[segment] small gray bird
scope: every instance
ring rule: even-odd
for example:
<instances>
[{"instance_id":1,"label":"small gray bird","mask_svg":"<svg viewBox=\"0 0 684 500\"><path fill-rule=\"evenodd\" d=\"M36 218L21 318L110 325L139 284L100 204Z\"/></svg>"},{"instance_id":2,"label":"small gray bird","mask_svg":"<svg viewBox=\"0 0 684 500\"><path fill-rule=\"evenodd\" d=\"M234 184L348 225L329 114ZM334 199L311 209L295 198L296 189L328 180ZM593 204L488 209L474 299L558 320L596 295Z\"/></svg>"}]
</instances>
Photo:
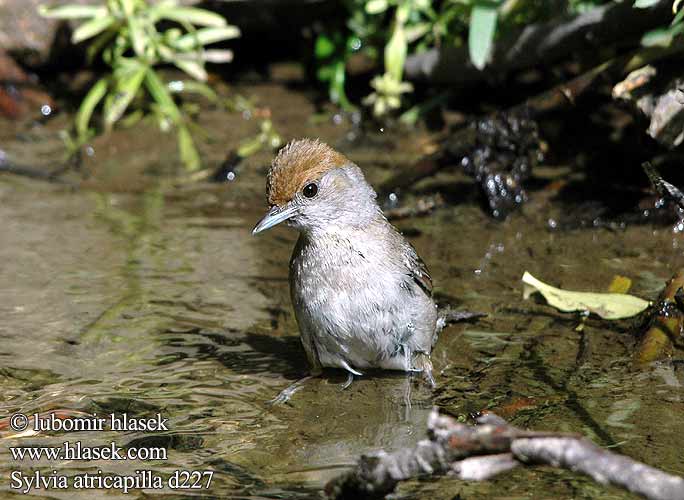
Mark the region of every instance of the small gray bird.
<instances>
[{"instance_id":1,"label":"small gray bird","mask_svg":"<svg viewBox=\"0 0 684 500\"><path fill-rule=\"evenodd\" d=\"M285 221L300 232L290 263L289 279L293 306L312 374L284 391L273 402L286 401L301 385L303 381L319 374L324 367L341 368L348 372L347 386L366 369L375 368L423 373L427 382L434 386L430 354L439 332L451 317L449 312L440 314L432 298L432 280L425 265L414 249L384 216L376 200L376 193L365 179L361 169L344 156L318 140L303 139L291 142L280 151L274 160L267 177L267 197L271 209L252 231L256 234ZM466 313L456 316L460 319L473 316Z\"/></svg>"}]
</instances>

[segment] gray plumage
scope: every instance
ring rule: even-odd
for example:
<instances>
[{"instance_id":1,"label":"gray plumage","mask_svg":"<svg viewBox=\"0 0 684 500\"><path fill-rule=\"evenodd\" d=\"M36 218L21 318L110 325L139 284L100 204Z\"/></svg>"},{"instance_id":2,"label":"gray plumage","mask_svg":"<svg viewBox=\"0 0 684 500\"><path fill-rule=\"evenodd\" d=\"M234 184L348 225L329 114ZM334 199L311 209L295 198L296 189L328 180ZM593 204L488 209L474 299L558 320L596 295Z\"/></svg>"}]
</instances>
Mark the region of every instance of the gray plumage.
<instances>
[{"instance_id":1,"label":"gray plumage","mask_svg":"<svg viewBox=\"0 0 684 500\"><path fill-rule=\"evenodd\" d=\"M289 277L292 301L304 348L314 373L325 367L342 368L355 375L360 375L369 368L424 372L432 383L429 356L439 331L445 325L432 298L432 282L425 265L412 247L386 219L376 201L376 194L356 165L318 141L296 141L280 152L269 174L269 199L286 200L272 207L271 212L255 227L255 233L283 221L300 232L290 263ZM292 160L303 148L314 150L312 163ZM326 148L328 162L323 169L315 158L319 148ZM287 175L290 168L293 176L301 170L314 170L313 175L304 175L294 184ZM314 189L308 185L314 183L316 188L315 196L307 197ZM279 186L290 193L278 192Z\"/></svg>"}]
</instances>

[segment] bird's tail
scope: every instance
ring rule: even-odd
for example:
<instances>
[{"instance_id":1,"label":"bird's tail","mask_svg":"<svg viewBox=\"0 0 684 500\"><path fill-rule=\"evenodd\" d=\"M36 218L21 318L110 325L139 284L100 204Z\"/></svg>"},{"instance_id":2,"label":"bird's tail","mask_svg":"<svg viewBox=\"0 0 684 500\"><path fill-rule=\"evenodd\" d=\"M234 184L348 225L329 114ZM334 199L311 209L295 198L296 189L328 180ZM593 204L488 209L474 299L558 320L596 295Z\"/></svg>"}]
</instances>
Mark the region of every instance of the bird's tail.
<instances>
[{"instance_id":1,"label":"bird's tail","mask_svg":"<svg viewBox=\"0 0 684 500\"><path fill-rule=\"evenodd\" d=\"M454 323L471 320L487 316L485 313L475 312L463 310L457 310L449 306L439 308L436 329L436 334L448 325Z\"/></svg>"}]
</instances>

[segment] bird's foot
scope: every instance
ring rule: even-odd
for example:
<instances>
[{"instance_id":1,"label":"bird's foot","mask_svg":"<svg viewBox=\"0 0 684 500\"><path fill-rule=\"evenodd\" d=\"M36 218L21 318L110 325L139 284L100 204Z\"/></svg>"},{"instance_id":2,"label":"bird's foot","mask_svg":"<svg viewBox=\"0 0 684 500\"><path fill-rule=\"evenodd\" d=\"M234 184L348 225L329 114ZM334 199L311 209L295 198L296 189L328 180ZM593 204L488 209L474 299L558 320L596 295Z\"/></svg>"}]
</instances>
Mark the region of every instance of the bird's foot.
<instances>
[{"instance_id":1,"label":"bird's foot","mask_svg":"<svg viewBox=\"0 0 684 500\"><path fill-rule=\"evenodd\" d=\"M354 374L350 372L348 372L347 377L347 379L344 384L341 385L341 390L343 391L349 388L352 384L354 380Z\"/></svg>"},{"instance_id":2,"label":"bird's foot","mask_svg":"<svg viewBox=\"0 0 684 500\"><path fill-rule=\"evenodd\" d=\"M411 368L410 371L413 372L422 373L423 378L430 388L436 388L436 382L433 375L433 368L430 356L424 353L419 353L415 355L414 364L415 368Z\"/></svg>"},{"instance_id":3,"label":"bird's foot","mask_svg":"<svg viewBox=\"0 0 684 500\"><path fill-rule=\"evenodd\" d=\"M301 390L307 382L317 377L317 375L310 375L295 382L282 391L274 398L266 402L267 405L272 406L283 404L287 403L297 391Z\"/></svg>"}]
</instances>

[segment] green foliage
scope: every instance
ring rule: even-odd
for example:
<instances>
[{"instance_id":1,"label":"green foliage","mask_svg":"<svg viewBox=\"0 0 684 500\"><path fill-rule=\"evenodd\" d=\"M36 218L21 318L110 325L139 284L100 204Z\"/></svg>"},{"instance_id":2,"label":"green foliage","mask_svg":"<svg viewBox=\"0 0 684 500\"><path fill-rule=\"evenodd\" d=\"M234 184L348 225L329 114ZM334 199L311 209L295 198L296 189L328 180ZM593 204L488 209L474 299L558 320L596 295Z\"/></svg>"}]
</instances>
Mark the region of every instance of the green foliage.
<instances>
[{"instance_id":1,"label":"green foliage","mask_svg":"<svg viewBox=\"0 0 684 500\"><path fill-rule=\"evenodd\" d=\"M238 28L227 24L223 17L203 9L179 6L176 0L163 0L152 5L146 0L106 0L102 6L68 5L53 7L40 6L40 12L44 17L81 21L72 36L72 42L78 43L88 40L87 54L90 61L99 55L112 71L96 82L82 101L75 119L76 144L83 144L95 134L90 124L97 106L102 107L102 126L106 132L122 119L134 102L145 94L151 97L153 102L149 107L156 116L163 129L173 125L177 131L180 156L188 171L200 168L200 159L184 118L171 94L178 91L178 82L165 83L155 69L162 65L174 65L195 79L180 88L213 97L213 91L203 83L207 78L205 62L223 63L231 60L233 54L229 50L206 49L207 45L240 36ZM160 32L157 27L161 21L172 26Z\"/></svg>"},{"instance_id":2,"label":"green foliage","mask_svg":"<svg viewBox=\"0 0 684 500\"><path fill-rule=\"evenodd\" d=\"M471 62L479 70L485 69L491 59L494 43L498 35L515 27L552 18L560 14L582 12L613 0L443 0L434 2L429 0L345 0L348 16L343 28L336 28L333 35L318 35L315 50L319 67L318 78L329 84L331 99L347 108L351 106L344 92L345 78L345 64L352 52L361 51L378 62L382 58L383 70L370 81L374 92L362 101L372 108L375 116L382 116L402 107L404 98L412 92L411 84L403 80L403 67L408 55L423 52L429 49L450 46L467 46Z\"/></svg>"},{"instance_id":3,"label":"green foliage","mask_svg":"<svg viewBox=\"0 0 684 500\"><path fill-rule=\"evenodd\" d=\"M345 64L349 56L359 48L361 43L358 37L353 34L344 34L339 29L330 35L324 34L319 34L315 41L314 54L317 64L317 76L319 80L328 84L330 101L340 105L345 110L350 111L354 109L345 92L346 74Z\"/></svg>"},{"instance_id":4,"label":"green foliage","mask_svg":"<svg viewBox=\"0 0 684 500\"><path fill-rule=\"evenodd\" d=\"M670 25L652 30L643 36L641 42L644 47L652 47L656 46L663 47L670 47L675 39L684 31L684 9L682 5L682 0L674 0L672 9L674 17ZM650 0L635 0L634 7L641 8L647 8L652 6L656 2Z\"/></svg>"}]
</instances>

